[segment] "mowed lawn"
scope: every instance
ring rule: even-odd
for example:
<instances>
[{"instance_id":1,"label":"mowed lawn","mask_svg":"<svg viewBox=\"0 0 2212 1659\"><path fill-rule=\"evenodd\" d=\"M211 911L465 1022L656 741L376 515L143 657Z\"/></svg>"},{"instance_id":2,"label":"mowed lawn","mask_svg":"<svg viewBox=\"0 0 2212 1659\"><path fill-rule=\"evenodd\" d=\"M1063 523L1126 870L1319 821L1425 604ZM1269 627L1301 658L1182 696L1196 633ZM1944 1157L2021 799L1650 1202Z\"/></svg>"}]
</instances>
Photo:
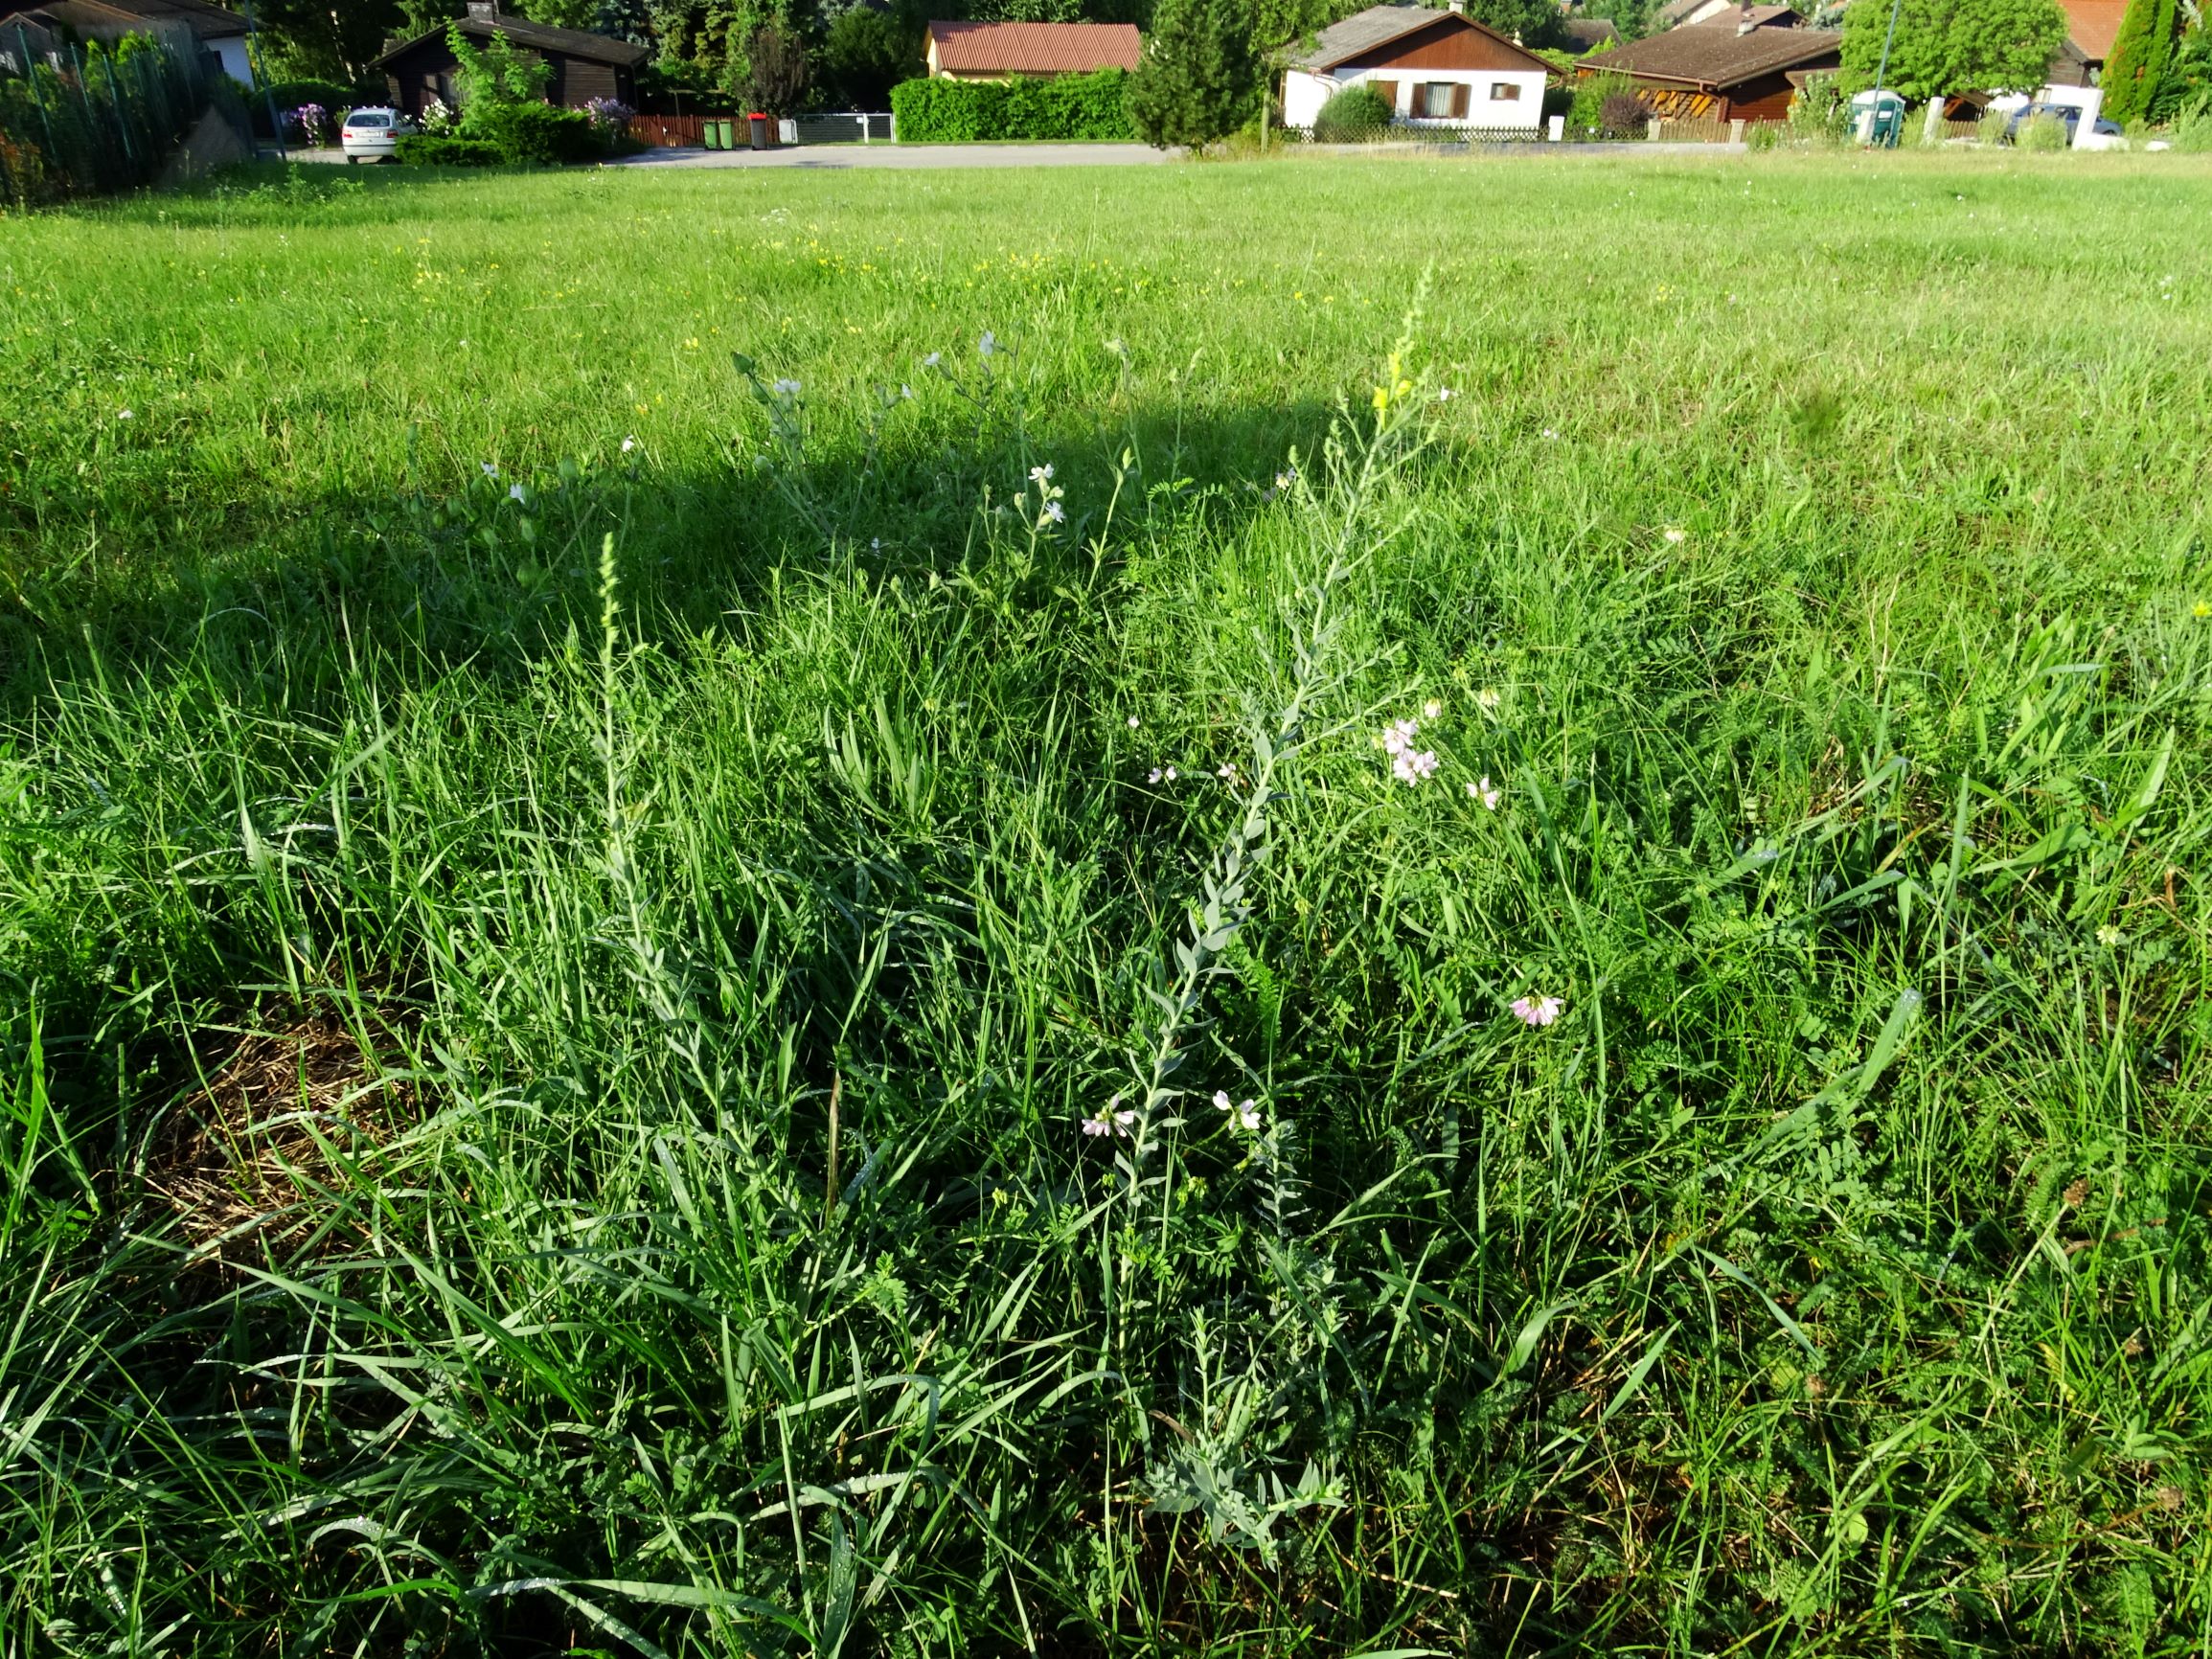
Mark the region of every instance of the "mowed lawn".
<instances>
[{"instance_id":1,"label":"mowed lawn","mask_svg":"<svg viewBox=\"0 0 2212 1659\"><path fill-rule=\"evenodd\" d=\"M308 169L0 226L0 1653L2197 1654L2212 1640L2211 560L2212 170L2183 158L1959 156L1300 161L1086 172L423 175Z\"/></svg>"}]
</instances>

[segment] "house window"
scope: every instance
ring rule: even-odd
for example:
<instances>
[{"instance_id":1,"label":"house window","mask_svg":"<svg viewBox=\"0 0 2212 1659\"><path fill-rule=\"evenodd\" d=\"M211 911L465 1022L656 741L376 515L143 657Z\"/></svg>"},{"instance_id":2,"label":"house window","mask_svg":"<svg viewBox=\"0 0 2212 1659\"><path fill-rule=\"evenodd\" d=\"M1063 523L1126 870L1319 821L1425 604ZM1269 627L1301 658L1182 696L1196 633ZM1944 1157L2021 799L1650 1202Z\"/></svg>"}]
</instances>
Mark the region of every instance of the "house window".
<instances>
[{"instance_id":1,"label":"house window","mask_svg":"<svg viewBox=\"0 0 2212 1659\"><path fill-rule=\"evenodd\" d=\"M1453 105L1454 82L1425 82L1417 87L1416 113L1421 117L1430 119L1449 119L1454 112Z\"/></svg>"},{"instance_id":2,"label":"house window","mask_svg":"<svg viewBox=\"0 0 2212 1659\"><path fill-rule=\"evenodd\" d=\"M1490 98L1492 102L1517 102L1521 96L1521 88L1518 83L1494 82L1490 89Z\"/></svg>"}]
</instances>

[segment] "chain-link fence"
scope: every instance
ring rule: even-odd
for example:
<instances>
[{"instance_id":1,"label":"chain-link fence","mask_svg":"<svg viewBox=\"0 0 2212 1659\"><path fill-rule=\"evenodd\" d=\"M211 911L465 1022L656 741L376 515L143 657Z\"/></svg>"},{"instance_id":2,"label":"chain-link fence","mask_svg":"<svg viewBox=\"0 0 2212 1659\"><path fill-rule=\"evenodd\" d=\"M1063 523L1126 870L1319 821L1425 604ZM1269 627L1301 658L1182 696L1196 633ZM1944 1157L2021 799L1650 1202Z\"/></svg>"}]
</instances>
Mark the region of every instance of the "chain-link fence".
<instances>
[{"instance_id":1,"label":"chain-link fence","mask_svg":"<svg viewBox=\"0 0 2212 1659\"><path fill-rule=\"evenodd\" d=\"M243 129L244 116L234 90L183 29L131 33L115 41L77 41L17 17L0 26L0 203L18 208L128 189L153 181L184 133L212 106Z\"/></svg>"}]
</instances>

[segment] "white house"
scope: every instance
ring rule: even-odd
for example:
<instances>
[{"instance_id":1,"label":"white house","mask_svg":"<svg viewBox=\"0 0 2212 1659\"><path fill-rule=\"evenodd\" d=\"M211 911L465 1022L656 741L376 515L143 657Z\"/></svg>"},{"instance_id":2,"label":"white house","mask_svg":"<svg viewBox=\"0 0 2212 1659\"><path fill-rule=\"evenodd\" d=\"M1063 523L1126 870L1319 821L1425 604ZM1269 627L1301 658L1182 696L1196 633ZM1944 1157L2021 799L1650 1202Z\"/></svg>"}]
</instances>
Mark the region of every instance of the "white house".
<instances>
[{"instance_id":1,"label":"white house","mask_svg":"<svg viewBox=\"0 0 2212 1659\"><path fill-rule=\"evenodd\" d=\"M1346 86L1365 83L1382 93L1402 122L1411 125L1536 132L1541 126L1544 87L1552 67L1509 38L1454 10L1445 11L1417 3L1373 6L1321 31L1310 48L1291 50L1283 88L1283 119L1288 127L1311 127L1326 100Z\"/></svg>"}]
</instances>

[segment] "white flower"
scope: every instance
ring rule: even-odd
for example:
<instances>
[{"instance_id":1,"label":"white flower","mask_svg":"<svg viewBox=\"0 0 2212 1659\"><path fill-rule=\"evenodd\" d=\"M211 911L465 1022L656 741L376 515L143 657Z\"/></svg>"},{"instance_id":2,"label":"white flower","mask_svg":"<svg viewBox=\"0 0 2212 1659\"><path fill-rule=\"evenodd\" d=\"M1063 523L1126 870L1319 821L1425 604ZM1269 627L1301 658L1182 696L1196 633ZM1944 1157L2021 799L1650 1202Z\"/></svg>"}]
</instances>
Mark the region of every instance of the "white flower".
<instances>
[{"instance_id":1,"label":"white flower","mask_svg":"<svg viewBox=\"0 0 2212 1659\"><path fill-rule=\"evenodd\" d=\"M1380 740L1386 752L1394 756L1402 755L1410 746L1418 731L1418 723L1410 718L1404 718L1394 722L1384 728Z\"/></svg>"},{"instance_id":2,"label":"white flower","mask_svg":"<svg viewBox=\"0 0 2212 1659\"><path fill-rule=\"evenodd\" d=\"M1175 782L1178 775L1175 767L1171 765L1165 768L1165 777L1168 782Z\"/></svg>"},{"instance_id":3,"label":"white flower","mask_svg":"<svg viewBox=\"0 0 2212 1659\"><path fill-rule=\"evenodd\" d=\"M998 347L993 331L986 330L982 335L978 344L979 354L988 359L996 353Z\"/></svg>"},{"instance_id":4,"label":"white flower","mask_svg":"<svg viewBox=\"0 0 2212 1659\"><path fill-rule=\"evenodd\" d=\"M1496 811L1502 798L1501 790L1494 786L1490 778L1486 774L1477 782L1469 783L1466 786L1467 793L1471 799L1478 800L1487 810Z\"/></svg>"},{"instance_id":5,"label":"white flower","mask_svg":"<svg viewBox=\"0 0 2212 1659\"><path fill-rule=\"evenodd\" d=\"M1432 720L1439 718L1442 713L1442 706L1439 701L1432 699L1425 703L1423 709L1423 716L1427 719Z\"/></svg>"},{"instance_id":6,"label":"white flower","mask_svg":"<svg viewBox=\"0 0 2212 1659\"><path fill-rule=\"evenodd\" d=\"M1041 485L1047 484L1054 478L1054 466L1048 463L1030 469L1029 476L1032 482Z\"/></svg>"},{"instance_id":7,"label":"white flower","mask_svg":"<svg viewBox=\"0 0 2212 1659\"><path fill-rule=\"evenodd\" d=\"M1140 727L1140 717L1133 714L1127 717L1127 724L1129 729L1134 730Z\"/></svg>"},{"instance_id":8,"label":"white flower","mask_svg":"<svg viewBox=\"0 0 2212 1659\"><path fill-rule=\"evenodd\" d=\"M1679 527L1674 526L1667 526L1662 533L1665 540L1672 544L1679 545L1686 540L1687 533Z\"/></svg>"},{"instance_id":9,"label":"white flower","mask_svg":"<svg viewBox=\"0 0 2212 1659\"><path fill-rule=\"evenodd\" d=\"M1043 511L1042 517L1056 525L1063 522L1065 517L1064 509L1060 501L1054 500L1046 502Z\"/></svg>"},{"instance_id":10,"label":"white flower","mask_svg":"<svg viewBox=\"0 0 2212 1659\"><path fill-rule=\"evenodd\" d=\"M1219 1109L1230 1115L1231 1122L1248 1132L1256 1132L1261 1125L1261 1119L1256 1101L1248 1099L1241 1102L1233 1102L1226 1091L1217 1091L1213 1097L1213 1104Z\"/></svg>"},{"instance_id":11,"label":"white flower","mask_svg":"<svg viewBox=\"0 0 2212 1659\"><path fill-rule=\"evenodd\" d=\"M1455 395L1450 387L1441 387L1438 392L1438 402L1448 401Z\"/></svg>"},{"instance_id":12,"label":"white flower","mask_svg":"<svg viewBox=\"0 0 2212 1659\"><path fill-rule=\"evenodd\" d=\"M924 367L935 368L941 365L941 352L931 352L923 359Z\"/></svg>"},{"instance_id":13,"label":"white flower","mask_svg":"<svg viewBox=\"0 0 2212 1659\"><path fill-rule=\"evenodd\" d=\"M1274 482L1277 491L1288 489L1298 477L1294 467L1289 467L1276 473Z\"/></svg>"},{"instance_id":14,"label":"white flower","mask_svg":"<svg viewBox=\"0 0 2212 1659\"><path fill-rule=\"evenodd\" d=\"M1087 1136L1126 1136L1137 1114L1133 1109L1122 1109L1122 1096L1116 1093L1106 1106L1093 1116L1082 1121L1082 1131Z\"/></svg>"},{"instance_id":15,"label":"white flower","mask_svg":"<svg viewBox=\"0 0 2212 1659\"><path fill-rule=\"evenodd\" d=\"M912 388L909 384L901 383L900 390L901 400L911 400L915 395Z\"/></svg>"},{"instance_id":16,"label":"white flower","mask_svg":"<svg viewBox=\"0 0 2212 1659\"><path fill-rule=\"evenodd\" d=\"M2119 928L2109 923L2097 928L2095 938L2100 944L2109 947L2115 947L2123 942L2123 934Z\"/></svg>"},{"instance_id":17,"label":"white flower","mask_svg":"<svg viewBox=\"0 0 2212 1659\"><path fill-rule=\"evenodd\" d=\"M1148 782L1156 785L1162 781L1163 773L1160 768L1152 768L1149 774Z\"/></svg>"},{"instance_id":18,"label":"white flower","mask_svg":"<svg viewBox=\"0 0 2212 1659\"><path fill-rule=\"evenodd\" d=\"M880 553L882 546L880 537L872 537L870 546L873 553Z\"/></svg>"},{"instance_id":19,"label":"white flower","mask_svg":"<svg viewBox=\"0 0 2212 1659\"><path fill-rule=\"evenodd\" d=\"M1495 689L1486 688L1476 693L1475 700L1478 706L1486 712L1494 712L1501 706L1501 695Z\"/></svg>"},{"instance_id":20,"label":"white flower","mask_svg":"<svg viewBox=\"0 0 2212 1659\"><path fill-rule=\"evenodd\" d=\"M621 446L621 453L628 454L636 448L638 442L632 434L624 438Z\"/></svg>"},{"instance_id":21,"label":"white flower","mask_svg":"<svg viewBox=\"0 0 2212 1659\"><path fill-rule=\"evenodd\" d=\"M519 503L525 502L526 496L524 487L519 483L512 484L508 493L511 500Z\"/></svg>"},{"instance_id":22,"label":"white flower","mask_svg":"<svg viewBox=\"0 0 2212 1659\"><path fill-rule=\"evenodd\" d=\"M1525 995L1511 1004L1511 1011L1524 1023L1532 1027L1545 1027L1555 1022L1562 1011L1563 1004L1559 997Z\"/></svg>"},{"instance_id":23,"label":"white flower","mask_svg":"<svg viewBox=\"0 0 2212 1659\"><path fill-rule=\"evenodd\" d=\"M132 410L125 408L119 411L117 417L118 420L128 420L134 418Z\"/></svg>"},{"instance_id":24,"label":"white flower","mask_svg":"<svg viewBox=\"0 0 2212 1659\"><path fill-rule=\"evenodd\" d=\"M1439 763L1437 755L1432 751L1419 751L1407 749L1397 755L1392 767L1395 776L1409 785L1417 784L1434 775Z\"/></svg>"},{"instance_id":25,"label":"white flower","mask_svg":"<svg viewBox=\"0 0 2212 1659\"><path fill-rule=\"evenodd\" d=\"M1546 426L1541 432L1541 437L1548 441L1557 439L1558 435L1557 430Z\"/></svg>"},{"instance_id":26,"label":"white flower","mask_svg":"<svg viewBox=\"0 0 2212 1659\"><path fill-rule=\"evenodd\" d=\"M483 475L488 478L493 478L498 475L498 467L490 462L484 462L479 464Z\"/></svg>"},{"instance_id":27,"label":"white flower","mask_svg":"<svg viewBox=\"0 0 2212 1659\"><path fill-rule=\"evenodd\" d=\"M772 383L772 391L781 396L795 397L802 392L802 384L799 380L791 378L779 378Z\"/></svg>"}]
</instances>

